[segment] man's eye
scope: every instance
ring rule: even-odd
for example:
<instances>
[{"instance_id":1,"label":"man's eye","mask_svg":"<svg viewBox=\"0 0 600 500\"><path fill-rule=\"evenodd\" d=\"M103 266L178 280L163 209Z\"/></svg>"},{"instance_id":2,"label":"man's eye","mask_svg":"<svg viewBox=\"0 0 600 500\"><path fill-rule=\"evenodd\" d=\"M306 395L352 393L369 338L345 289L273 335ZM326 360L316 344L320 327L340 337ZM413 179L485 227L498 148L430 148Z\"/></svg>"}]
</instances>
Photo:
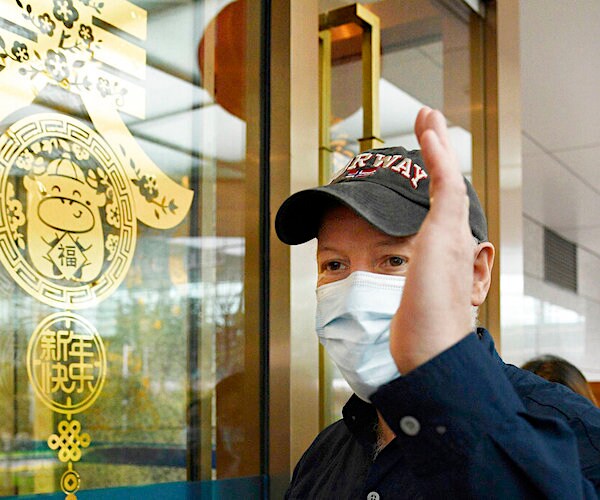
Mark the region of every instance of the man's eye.
<instances>
[{"instance_id":1,"label":"man's eye","mask_svg":"<svg viewBox=\"0 0 600 500\"><path fill-rule=\"evenodd\" d=\"M325 269L328 271L337 271L341 269L343 267L342 266L341 262L337 261L330 261L325 264Z\"/></svg>"},{"instance_id":2,"label":"man's eye","mask_svg":"<svg viewBox=\"0 0 600 500\"><path fill-rule=\"evenodd\" d=\"M393 256L389 258L389 264L394 267L401 266L404 264L405 264L406 260L404 258L397 256Z\"/></svg>"}]
</instances>

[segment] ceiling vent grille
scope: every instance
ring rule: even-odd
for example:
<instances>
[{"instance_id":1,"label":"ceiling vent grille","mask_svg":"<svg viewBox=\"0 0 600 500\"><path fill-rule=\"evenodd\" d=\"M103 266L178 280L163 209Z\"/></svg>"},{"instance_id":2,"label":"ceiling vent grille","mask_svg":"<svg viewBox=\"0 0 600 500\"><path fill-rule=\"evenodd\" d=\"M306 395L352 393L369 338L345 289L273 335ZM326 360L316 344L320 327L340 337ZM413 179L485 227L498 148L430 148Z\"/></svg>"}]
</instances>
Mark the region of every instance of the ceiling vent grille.
<instances>
[{"instance_id":1,"label":"ceiling vent grille","mask_svg":"<svg viewBox=\"0 0 600 500\"><path fill-rule=\"evenodd\" d=\"M577 246L573 243L563 238L556 233L547 228L544 228L544 279L548 282L552 283L577 293Z\"/></svg>"}]
</instances>

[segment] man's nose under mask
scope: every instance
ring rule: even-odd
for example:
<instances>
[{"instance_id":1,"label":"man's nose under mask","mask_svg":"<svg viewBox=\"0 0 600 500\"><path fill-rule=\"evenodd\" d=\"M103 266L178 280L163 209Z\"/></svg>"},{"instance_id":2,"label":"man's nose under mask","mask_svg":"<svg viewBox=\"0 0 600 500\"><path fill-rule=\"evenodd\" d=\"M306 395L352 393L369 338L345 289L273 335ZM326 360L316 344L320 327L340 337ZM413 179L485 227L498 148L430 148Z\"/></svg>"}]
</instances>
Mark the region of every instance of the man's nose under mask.
<instances>
[{"instance_id":1,"label":"man's nose under mask","mask_svg":"<svg viewBox=\"0 0 600 500\"><path fill-rule=\"evenodd\" d=\"M390 327L392 319L400 304L406 278L402 276L396 276L357 271L342 280L320 286L316 289L317 297L316 330L320 341L354 392L362 399L368 402L371 395L382 385L400 376L389 349Z\"/></svg>"}]
</instances>

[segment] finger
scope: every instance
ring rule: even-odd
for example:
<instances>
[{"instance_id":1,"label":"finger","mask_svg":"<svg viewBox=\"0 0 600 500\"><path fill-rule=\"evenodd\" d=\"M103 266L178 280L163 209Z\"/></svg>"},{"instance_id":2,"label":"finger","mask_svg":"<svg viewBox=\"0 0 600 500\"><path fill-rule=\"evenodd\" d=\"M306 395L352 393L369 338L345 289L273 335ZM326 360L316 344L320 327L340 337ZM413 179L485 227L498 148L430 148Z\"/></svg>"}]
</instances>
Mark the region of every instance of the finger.
<instances>
[{"instance_id":1,"label":"finger","mask_svg":"<svg viewBox=\"0 0 600 500\"><path fill-rule=\"evenodd\" d=\"M437 110L433 110L429 108L423 108L417 118L418 122L418 127L416 121L415 132L418 139L428 130L433 131L438 137L441 144L446 148L450 150L451 149L451 145L448 133L448 130L445 118L442 113Z\"/></svg>"},{"instance_id":2,"label":"finger","mask_svg":"<svg viewBox=\"0 0 600 500\"><path fill-rule=\"evenodd\" d=\"M448 170L449 159L447 155L447 149L443 146L437 133L428 127L421 135L419 139L422 154L424 161L427 166L430 175L434 177L438 175L438 170Z\"/></svg>"},{"instance_id":3,"label":"finger","mask_svg":"<svg viewBox=\"0 0 600 500\"><path fill-rule=\"evenodd\" d=\"M427 126L419 137L423 158L430 176L430 196L432 200L432 205L449 213L453 213L462 217L465 209L465 202L468 211L468 198L466 194L466 187L458 163L456 156L448 138L445 121L439 112L432 112L427 115Z\"/></svg>"},{"instance_id":4,"label":"finger","mask_svg":"<svg viewBox=\"0 0 600 500\"><path fill-rule=\"evenodd\" d=\"M439 111L423 108L418 115L415 127L415 131L420 144L424 160L430 174L433 174L432 180L435 184L434 178L439 175L454 177L454 182L457 182L458 178L462 179L457 157L450 140L445 118Z\"/></svg>"},{"instance_id":5,"label":"finger","mask_svg":"<svg viewBox=\"0 0 600 500\"><path fill-rule=\"evenodd\" d=\"M417 117L415 121L415 135L419 138L426 128L426 123L428 114L432 111L429 107L425 106L419 110Z\"/></svg>"}]
</instances>

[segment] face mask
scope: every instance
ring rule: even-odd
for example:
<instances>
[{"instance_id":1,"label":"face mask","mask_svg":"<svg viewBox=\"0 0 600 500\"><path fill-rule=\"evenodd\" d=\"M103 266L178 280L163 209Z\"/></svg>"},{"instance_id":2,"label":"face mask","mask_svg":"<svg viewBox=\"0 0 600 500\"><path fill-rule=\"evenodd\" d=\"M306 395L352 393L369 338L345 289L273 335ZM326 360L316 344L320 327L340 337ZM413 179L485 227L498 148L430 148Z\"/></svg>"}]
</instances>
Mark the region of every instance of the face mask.
<instances>
[{"instance_id":1,"label":"face mask","mask_svg":"<svg viewBox=\"0 0 600 500\"><path fill-rule=\"evenodd\" d=\"M317 307L316 328L318 337L332 359L354 392L365 401L382 385L400 376L389 349L389 341L391 321L399 306L406 278L402 276L396 276L357 271L342 280L317 287Z\"/></svg>"}]
</instances>

